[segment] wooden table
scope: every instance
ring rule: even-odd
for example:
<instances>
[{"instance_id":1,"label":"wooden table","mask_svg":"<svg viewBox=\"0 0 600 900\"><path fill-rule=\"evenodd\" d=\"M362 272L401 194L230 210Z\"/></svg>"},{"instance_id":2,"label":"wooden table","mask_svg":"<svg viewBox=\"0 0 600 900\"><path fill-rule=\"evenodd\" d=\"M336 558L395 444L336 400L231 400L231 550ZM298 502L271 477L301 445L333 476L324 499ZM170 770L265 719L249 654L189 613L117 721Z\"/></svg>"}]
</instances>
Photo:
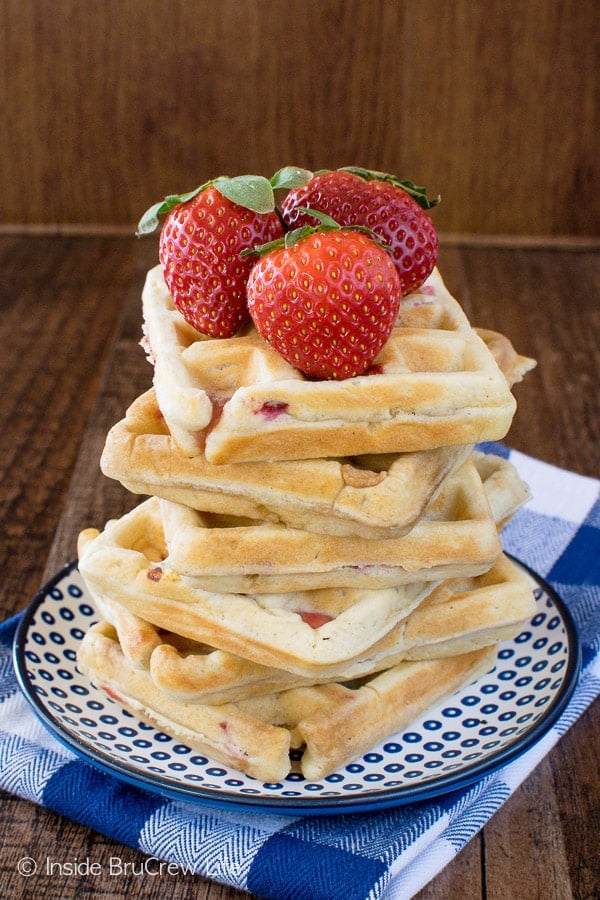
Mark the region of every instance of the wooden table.
<instances>
[{"instance_id":1,"label":"wooden table","mask_svg":"<svg viewBox=\"0 0 600 900\"><path fill-rule=\"evenodd\" d=\"M121 417L128 403L151 383L151 370L138 343L141 332L140 292L146 269L156 262L156 243L117 236L0 236L0 398L1 556L0 610L2 618L24 608L39 586L74 554L77 531L122 513L136 502L124 489L101 475L98 462L107 428ZM537 357L540 365L515 391L520 406L508 439L512 446L546 461L585 474L600 475L598 385L600 256L590 248L499 246L457 241L443 244L440 259L441 272L474 323L506 332L521 352ZM419 895L419 900L442 898L590 898L600 893L599 851L600 793L598 750L600 739L600 704L594 704L475 839ZM1 820L0 882L2 897L71 898L82 892L86 897L127 897L131 891L150 897L232 899L248 895L192 876L130 875L107 880L39 875L25 881L17 872L17 861L26 854L39 859L89 859L107 867L111 855L140 867L143 855L22 800L3 794Z\"/></svg>"}]
</instances>

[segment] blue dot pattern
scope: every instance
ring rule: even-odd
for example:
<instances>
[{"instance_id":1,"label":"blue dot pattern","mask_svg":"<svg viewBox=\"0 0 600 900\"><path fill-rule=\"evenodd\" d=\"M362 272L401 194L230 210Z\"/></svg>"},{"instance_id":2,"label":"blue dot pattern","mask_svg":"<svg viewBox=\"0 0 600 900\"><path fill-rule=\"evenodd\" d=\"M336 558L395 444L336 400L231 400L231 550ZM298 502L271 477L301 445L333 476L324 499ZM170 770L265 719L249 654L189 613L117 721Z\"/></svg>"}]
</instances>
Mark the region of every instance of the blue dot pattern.
<instances>
[{"instance_id":1,"label":"blue dot pattern","mask_svg":"<svg viewBox=\"0 0 600 900\"><path fill-rule=\"evenodd\" d=\"M570 651L567 630L551 596L538 588L538 612L527 629L499 651L496 668L476 686L469 686L435 711L431 710L403 732L318 783L305 781L298 768L280 783L257 785L253 778L226 769L132 716L79 673L76 661L77 642L96 615L77 582L78 572L54 587L34 614L29 627L25 652L31 689L58 727L82 740L93 753L132 776L148 772L175 789L196 786L219 795L245 797L257 794L273 798L343 798L360 793L421 786L426 790L444 776L455 777L494 760L499 752L509 752L516 742L526 737L545 718L546 708L562 692ZM57 630L56 621L70 621L67 636ZM538 673L547 669L548 677L540 678ZM73 596L80 602L67 607ZM435 732L438 740L427 739Z\"/></svg>"}]
</instances>

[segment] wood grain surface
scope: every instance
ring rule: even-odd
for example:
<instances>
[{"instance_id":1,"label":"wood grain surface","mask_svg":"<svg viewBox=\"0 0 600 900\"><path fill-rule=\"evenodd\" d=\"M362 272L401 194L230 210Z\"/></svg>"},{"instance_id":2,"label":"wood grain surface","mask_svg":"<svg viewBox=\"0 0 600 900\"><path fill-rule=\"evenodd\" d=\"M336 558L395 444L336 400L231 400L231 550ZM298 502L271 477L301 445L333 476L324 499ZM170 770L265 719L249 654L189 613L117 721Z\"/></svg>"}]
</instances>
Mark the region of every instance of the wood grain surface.
<instances>
[{"instance_id":1,"label":"wood grain surface","mask_svg":"<svg viewBox=\"0 0 600 900\"><path fill-rule=\"evenodd\" d=\"M317 168L354 164L394 172L443 195L435 220L442 232L503 235L599 237L600 233L600 193L598 186L600 85L598 74L600 31L597 0L476 0L130 0L0 0L0 226L28 225L58 228L123 227L129 231L145 209L166 194L190 189L217 175L253 172L269 175L285 163Z\"/></svg>"},{"instance_id":2,"label":"wood grain surface","mask_svg":"<svg viewBox=\"0 0 600 900\"><path fill-rule=\"evenodd\" d=\"M122 487L101 475L98 464L106 430L122 415L128 403L151 383L151 370L138 343L141 333L140 293L146 269L156 261L156 242L114 237L0 237L0 532L0 617L23 609L42 582L74 555L77 531L122 513L136 502ZM516 390L519 407L508 441L522 451L583 474L600 475L598 384L600 329L598 300L600 284L599 254L588 252L455 245L442 247L439 268L474 323L506 332L522 352L536 357L540 365ZM600 892L598 849L600 786L597 749L600 738L600 705L594 704L474 840L417 896L422 900L458 897L470 900L559 900L596 897ZM248 895L198 877L140 874L145 856L30 803L1 793L0 894L8 898L123 898L131 896L236 900ZM27 855L45 864L45 860L89 859L107 868L112 857L129 864L127 873L111 878L48 876L43 871L26 881L17 873L17 861Z\"/></svg>"}]
</instances>

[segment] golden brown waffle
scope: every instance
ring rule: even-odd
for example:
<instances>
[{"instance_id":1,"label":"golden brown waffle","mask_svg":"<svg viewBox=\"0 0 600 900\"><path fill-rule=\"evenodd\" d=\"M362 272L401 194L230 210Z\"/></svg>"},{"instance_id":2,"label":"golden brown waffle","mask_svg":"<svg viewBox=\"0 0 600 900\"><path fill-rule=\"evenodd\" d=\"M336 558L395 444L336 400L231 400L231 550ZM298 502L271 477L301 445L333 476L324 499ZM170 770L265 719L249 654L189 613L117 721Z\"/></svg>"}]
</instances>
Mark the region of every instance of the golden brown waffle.
<instances>
[{"instance_id":1,"label":"golden brown waffle","mask_svg":"<svg viewBox=\"0 0 600 900\"><path fill-rule=\"evenodd\" d=\"M451 694L494 666L495 647L443 659L401 663L371 678L364 684L354 689L338 683L292 689L220 705L191 704L176 700L157 689L148 672L132 667L123 655L114 629L106 623L99 623L87 633L80 647L79 664L85 673L108 692L110 697L138 716L191 747L265 782L278 782L291 771L289 749L304 747L300 768L307 779L316 780L345 765L389 735L403 728L434 703Z\"/></svg>"},{"instance_id":2,"label":"golden brown waffle","mask_svg":"<svg viewBox=\"0 0 600 900\"><path fill-rule=\"evenodd\" d=\"M319 534L275 524L205 514L168 501L161 501L160 508L168 554L164 566L190 579L199 587L222 591L252 591L271 592L332 587L339 588L383 588L420 580L433 581L462 574L477 575L490 567L500 552L500 545L484 487L474 464L469 459L461 468L448 476L424 515L408 533L398 538L373 540L356 537Z\"/></svg>"},{"instance_id":3,"label":"golden brown waffle","mask_svg":"<svg viewBox=\"0 0 600 900\"><path fill-rule=\"evenodd\" d=\"M343 661L366 649L382 637L432 590L436 583L421 582L379 590L339 589L301 590L271 594L219 593L198 587L172 569L157 565L154 559L166 551L157 499L152 498L116 522L109 523L101 535L87 534L87 546L81 545L79 568L92 594L117 601L131 613L160 628L167 623L170 631L256 662L309 675L319 667Z\"/></svg>"},{"instance_id":4,"label":"golden brown waffle","mask_svg":"<svg viewBox=\"0 0 600 900\"><path fill-rule=\"evenodd\" d=\"M515 636L535 612L535 603L529 581L508 558L502 555L489 572L475 578L445 581L365 653L337 666L322 668L319 675L312 678L302 677L280 669L274 669L186 639L167 630L160 629L132 614L119 603L94 592L93 599L103 618L115 627L123 654L132 667L148 670L157 688L177 700L195 703L219 704L303 685L363 677L410 659L439 658L456 655L484 647Z\"/></svg>"},{"instance_id":5,"label":"golden brown waffle","mask_svg":"<svg viewBox=\"0 0 600 900\"><path fill-rule=\"evenodd\" d=\"M422 520L405 536L386 540L374 540L321 535L279 525L203 514L169 501L149 498L120 520L110 525L85 555L84 570L102 576L101 563L115 567L111 554L121 557L136 549L142 557L141 540L151 547L144 566L153 570L147 581L160 585L160 593L177 579L186 589L210 592L264 595L261 605L273 605L266 595L321 590L322 614L336 615L354 592L393 589L423 581L433 582L459 575L476 575L489 569L501 551L500 543L484 487L473 463L469 460L460 470L449 476Z\"/></svg>"},{"instance_id":6,"label":"golden brown waffle","mask_svg":"<svg viewBox=\"0 0 600 900\"><path fill-rule=\"evenodd\" d=\"M207 463L204 453L190 458L180 452L158 407L154 390L150 390L135 400L124 418L109 431L101 460L102 471L108 476L118 480L132 493L157 496L200 510L281 523L314 532L371 538L400 536L408 531L421 516L447 475L467 459L472 447L459 445L411 453L350 458L224 464L217 466Z\"/></svg>"},{"instance_id":7,"label":"golden brown waffle","mask_svg":"<svg viewBox=\"0 0 600 900\"><path fill-rule=\"evenodd\" d=\"M250 328L227 340L203 338L188 327L173 306L159 266L149 271L143 293L144 327L147 351L154 364L154 382L158 403L176 443L186 455L195 456L204 451L210 463L331 457L375 453L396 453L500 439L508 432L516 406L507 381L487 346L472 327L457 301L448 293L436 269L420 290L403 299L397 324L370 374L341 381L312 381L290 366Z\"/></svg>"},{"instance_id":8,"label":"golden brown waffle","mask_svg":"<svg viewBox=\"0 0 600 900\"><path fill-rule=\"evenodd\" d=\"M82 535L80 558L81 572L93 593L115 599L133 613L159 627L168 626L170 630L189 638L263 664L309 676L353 658L375 645L435 587L435 581L423 582L415 571L411 583L380 590L334 588L270 594L214 593L161 562L168 554L159 507L161 502L153 497L119 520L108 524L102 535L94 532ZM473 575L466 563L455 576ZM485 488L493 493L494 479L487 479ZM480 572L490 569L499 552ZM504 511L495 503L499 517L505 518ZM514 506L512 497L505 501Z\"/></svg>"}]
</instances>

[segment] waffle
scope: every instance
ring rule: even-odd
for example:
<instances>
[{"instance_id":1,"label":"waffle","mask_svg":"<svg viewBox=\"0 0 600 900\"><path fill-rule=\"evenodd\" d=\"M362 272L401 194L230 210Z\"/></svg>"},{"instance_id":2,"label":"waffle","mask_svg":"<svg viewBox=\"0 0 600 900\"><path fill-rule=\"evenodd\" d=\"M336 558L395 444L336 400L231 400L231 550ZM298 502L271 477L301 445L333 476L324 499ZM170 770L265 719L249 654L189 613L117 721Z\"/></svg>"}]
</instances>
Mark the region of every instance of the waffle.
<instances>
[{"instance_id":1,"label":"waffle","mask_svg":"<svg viewBox=\"0 0 600 900\"><path fill-rule=\"evenodd\" d=\"M269 594L214 593L165 564L167 550L159 499L150 498L121 519L108 524L101 535L94 530L81 534L80 569L92 592L112 598L143 619L161 628L168 622L170 629L183 636L256 662L310 677L365 652L383 638L436 587L436 580L423 581L415 571L411 582L384 589L333 588ZM469 564L463 563L457 578L488 571L499 555L499 550L490 562L477 572L469 572ZM485 484L486 495L493 500L494 480L490 475ZM505 518L505 512L495 503L499 517ZM512 497L505 496L504 503L513 504ZM499 459L498 465L511 465Z\"/></svg>"},{"instance_id":2,"label":"waffle","mask_svg":"<svg viewBox=\"0 0 600 900\"><path fill-rule=\"evenodd\" d=\"M535 368L537 364L536 360L518 353L506 336L493 330L475 327L475 331L484 342L492 354L508 383L511 387L522 380L528 372Z\"/></svg>"},{"instance_id":3,"label":"waffle","mask_svg":"<svg viewBox=\"0 0 600 900\"><path fill-rule=\"evenodd\" d=\"M217 466L207 463L204 453L190 458L180 452L159 409L153 388L135 400L122 420L109 431L101 459L103 474L120 481L132 493L158 496L198 510L263 520L321 533L371 538L400 536L410 530L420 517L448 474L466 460L472 448L460 445L410 453L351 458L225 464Z\"/></svg>"},{"instance_id":4,"label":"waffle","mask_svg":"<svg viewBox=\"0 0 600 900\"><path fill-rule=\"evenodd\" d=\"M473 575L488 570L499 554L501 547L483 484L474 464L470 460L448 477L425 515L409 533L399 538L380 540L323 535L279 525L201 513L178 504L150 497L110 529L98 545L134 546L135 536L145 528L156 535L162 529L165 547L154 577L163 581L165 576L184 578L188 586L207 591L273 594L277 593L328 589L350 591L394 588L420 581L437 581L460 574Z\"/></svg>"},{"instance_id":5,"label":"waffle","mask_svg":"<svg viewBox=\"0 0 600 900\"><path fill-rule=\"evenodd\" d=\"M445 581L364 654L337 666L321 669L317 682L354 679L375 673L409 659L441 658L469 652L515 636L535 612L535 603L528 580L506 556L502 555L489 572L475 578ZM152 625L110 598L94 593L94 601L101 614L116 630L123 654L131 667L148 670L156 687L174 699L192 703L220 704L298 686L315 684L315 679L268 667L198 643Z\"/></svg>"},{"instance_id":6,"label":"waffle","mask_svg":"<svg viewBox=\"0 0 600 900\"><path fill-rule=\"evenodd\" d=\"M503 438L509 429L516 405L507 381L482 338L475 332L457 301L451 297L436 269L420 290L403 299L398 322L370 373L342 381L311 381L287 363L249 327L232 338L219 340L202 337L187 325L172 304L159 265L148 273L143 293L145 346L153 365L157 400L175 442L186 455L196 456L204 452L209 463L217 464L246 461L337 457L341 447L345 455L407 452Z\"/></svg>"},{"instance_id":7,"label":"waffle","mask_svg":"<svg viewBox=\"0 0 600 900\"><path fill-rule=\"evenodd\" d=\"M519 476L516 469L510 462L495 454L488 454L475 450L472 455L472 459L484 484L493 517L500 532L520 508L532 498L528 486Z\"/></svg>"},{"instance_id":8,"label":"waffle","mask_svg":"<svg viewBox=\"0 0 600 900\"><path fill-rule=\"evenodd\" d=\"M421 580L435 581L458 574L478 574L491 566L501 550L482 481L470 459L457 471L448 476L423 517L408 533L398 538L375 540L319 534L284 526L203 514L178 504L161 501L162 518L168 552L167 566L206 588L217 590L271 592L332 587L378 589Z\"/></svg>"},{"instance_id":9,"label":"waffle","mask_svg":"<svg viewBox=\"0 0 600 900\"><path fill-rule=\"evenodd\" d=\"M80 647L79 664L84 673L106 690L110 697L136 715L191 747L264 782L279 782L291 771L290 748L304 748L300 765L302 773L310 780L317 780L355 759L387 736L405 727L430 706L491 669L494 665L495 648L474 651L446 659L405 662L374 676L356 689L337 683L308 687L300 687L222 705L191 704L176 700L157 689L149 673L131 666L122 652L114 629L106 623L100 623L88 631Z\"/></svg>"},{"instance_id":10,"label":"waffle","mask_svg":"<svg viewBox=\"0 0 600 900\"><path fill-rule=\"evenodd\" d=\"M166 553L158 500L151 498L118 521L109 523L102 534L87 531L87 546L82 546L79 563L80 570L92 594L118 602L131 613L160 628L168 623L171 630L185 637L274 668L284 668L302 675L311 675L321 667L338 663L354 656L379 640L435 587L435 582L418 582L380 590L340 589L301 590L272 594L218 593L190 584L188 579L166 566L157 566L153 559Z\"/></svg>"}]
</instances>

